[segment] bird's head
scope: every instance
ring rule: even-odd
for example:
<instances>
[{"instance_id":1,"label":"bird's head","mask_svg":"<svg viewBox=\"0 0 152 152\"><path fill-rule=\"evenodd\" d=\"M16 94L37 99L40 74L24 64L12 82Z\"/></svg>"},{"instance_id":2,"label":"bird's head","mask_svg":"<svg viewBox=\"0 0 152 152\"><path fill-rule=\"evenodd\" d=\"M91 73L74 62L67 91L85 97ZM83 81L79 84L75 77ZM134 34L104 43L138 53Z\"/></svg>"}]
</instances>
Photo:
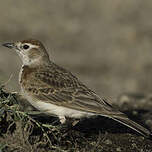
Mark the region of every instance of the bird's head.
<instances>
[{"instance_id":1,"label":"bird's head","mask_svg":"<svg viewBox=\"0 0 152 152\"><path fill-rule=\"evenodd\" d=\"M11 43L4 43L3 46L7 47L16 51L19 56L20 56L22 61L24 65L39 64L48 63L49 61L49 56L45 48L41 42L37 40L29 39L27 40L19 41Z\"/></svg>"}]
</instances>

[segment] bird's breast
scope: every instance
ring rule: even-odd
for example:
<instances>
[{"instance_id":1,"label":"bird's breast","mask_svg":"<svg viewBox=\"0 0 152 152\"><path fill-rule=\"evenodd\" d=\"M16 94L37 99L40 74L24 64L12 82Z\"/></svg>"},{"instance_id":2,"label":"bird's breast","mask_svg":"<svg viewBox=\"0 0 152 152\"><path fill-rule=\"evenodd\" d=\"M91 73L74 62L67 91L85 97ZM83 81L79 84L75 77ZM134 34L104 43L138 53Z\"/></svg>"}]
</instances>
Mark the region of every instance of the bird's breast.
<instances>
[{"instance_id":1,"label":"bird's breast","mask_svg":"<svg viewBox=\"0 0 152 152\"><path fill-rule=\"evenodd\" d=\"M19 83L23 88L24 86L24 85L29 84L27 83L31 81L31 79L30 81L32 73L37 69L33 68L32 68L28 66L24 65L23 65L20 71L19 76Z\"/></svg>"}]
</instances>

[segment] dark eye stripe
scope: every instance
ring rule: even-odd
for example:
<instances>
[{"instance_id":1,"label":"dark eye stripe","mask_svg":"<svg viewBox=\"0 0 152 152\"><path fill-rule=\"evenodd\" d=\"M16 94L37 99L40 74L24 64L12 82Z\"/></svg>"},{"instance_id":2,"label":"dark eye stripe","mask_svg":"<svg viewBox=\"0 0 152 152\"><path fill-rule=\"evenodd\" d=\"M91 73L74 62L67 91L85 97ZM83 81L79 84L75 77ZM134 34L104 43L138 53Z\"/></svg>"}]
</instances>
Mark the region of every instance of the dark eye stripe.
<instances>
[{"instance_id":1,"label":"dark eye stripe","mask_svg":"<svg viewBox=\"0 0 152 152\"><path fill-rule=\"evenodd\" d=\"M29 48L29 46L25 44L24 46L23 44L23 49L25 49L25 50Z\"/></svg>"}]
</instances>

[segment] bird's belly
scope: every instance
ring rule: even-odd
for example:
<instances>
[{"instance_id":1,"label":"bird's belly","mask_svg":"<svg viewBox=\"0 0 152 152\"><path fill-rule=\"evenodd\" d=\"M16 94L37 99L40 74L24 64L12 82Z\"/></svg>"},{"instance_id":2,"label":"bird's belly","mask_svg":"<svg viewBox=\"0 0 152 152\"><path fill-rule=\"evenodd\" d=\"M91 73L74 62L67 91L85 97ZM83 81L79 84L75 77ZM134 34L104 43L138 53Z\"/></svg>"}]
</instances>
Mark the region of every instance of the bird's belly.
<instances>
[{"instance_id":1,"label":"bird's belly","mask_svg":"<svg viewBox=\"0 0 152 152\"><path fill-rule=\"evenodd\" d=\"M60 116L64 116L74 118L90 117L90 116L94 115L93 113L85 112L86 111L81 111L65 107L61 106L58 106L54 104L48 103L47 102L38 100L33 98L24 92L24 95L25 97L34 107L42 112L53 115Z\"/></svg>"},{"instance_id":2,"label":"bird's belly","mask_svg":"<svg viewBox=\"0 0 152 152\"><path fill-rule=\"evenodd\" d=\"M65 116L73 118L89 117L92 115L94 115L94 114L86 112L76 110L68 108L61 106L59 106L52 104L41 101L37 101L33 103L31 101L31 103L33 106L41 111L45 112L46 113L55 115L60 116Z\"/></svg>"}]
</instances>

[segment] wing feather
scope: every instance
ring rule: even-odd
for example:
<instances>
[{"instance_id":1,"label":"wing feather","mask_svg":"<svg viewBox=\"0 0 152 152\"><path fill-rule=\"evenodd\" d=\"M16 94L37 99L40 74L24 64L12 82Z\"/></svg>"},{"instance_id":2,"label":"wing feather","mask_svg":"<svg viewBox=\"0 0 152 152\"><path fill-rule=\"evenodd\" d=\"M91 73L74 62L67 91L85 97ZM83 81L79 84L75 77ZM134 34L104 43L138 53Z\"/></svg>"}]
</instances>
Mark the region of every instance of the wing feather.
<instances>
[{"instance_id":1,"label":"wing feather","mask_svg":"<svg viewBox=\"0 0 152 152\"><path fill-rule=\"evenodd\" d=\"M82 83L71 73L66 70L62 69L64 68L59 67L54 64L55 65L45 68L44 72L44 68L40 69L32 75L31 87L35 89L32 94L34 98L42 100L46 102L65 107L70 108L77 110L81 110L87 112L106 115L118 114L118 115L123 113L119 112L116 108L116 110L108 103L103 99L102 99L96 95L93 91L88 88ZM30 89L25 87L26 91Z\"/></svg>"}]
</instances>

